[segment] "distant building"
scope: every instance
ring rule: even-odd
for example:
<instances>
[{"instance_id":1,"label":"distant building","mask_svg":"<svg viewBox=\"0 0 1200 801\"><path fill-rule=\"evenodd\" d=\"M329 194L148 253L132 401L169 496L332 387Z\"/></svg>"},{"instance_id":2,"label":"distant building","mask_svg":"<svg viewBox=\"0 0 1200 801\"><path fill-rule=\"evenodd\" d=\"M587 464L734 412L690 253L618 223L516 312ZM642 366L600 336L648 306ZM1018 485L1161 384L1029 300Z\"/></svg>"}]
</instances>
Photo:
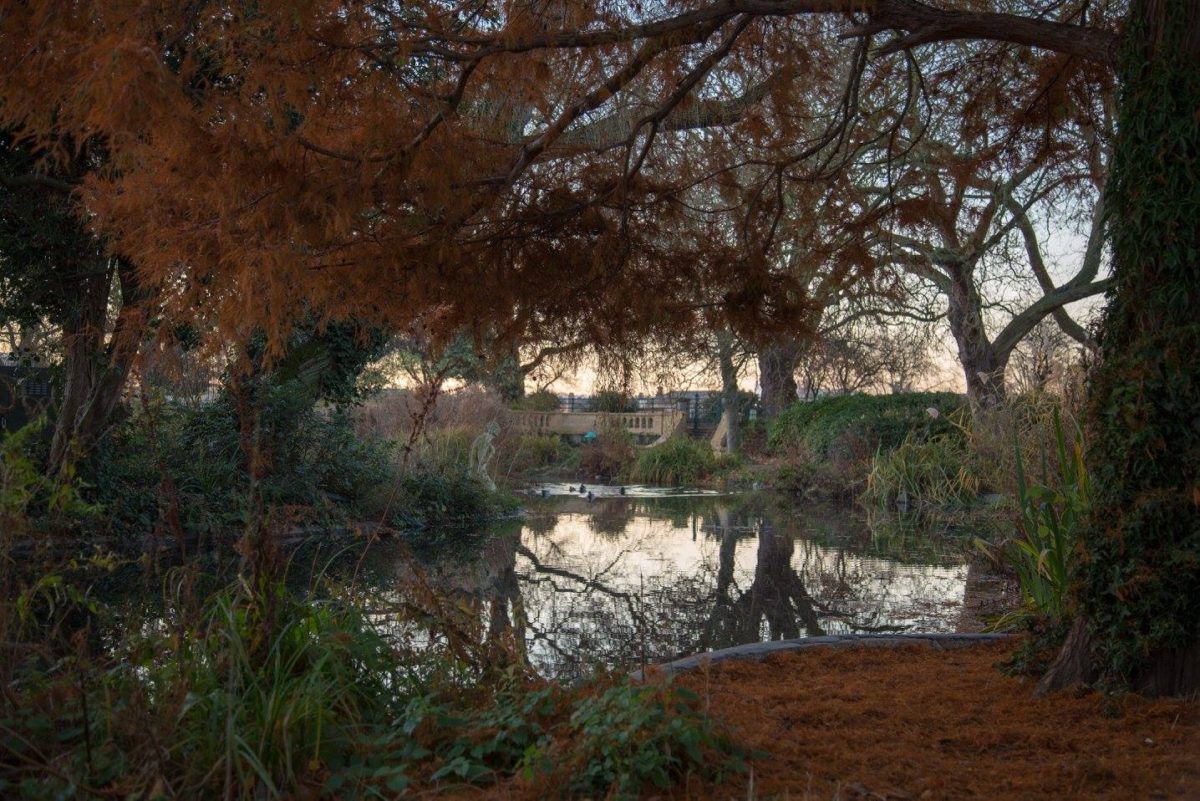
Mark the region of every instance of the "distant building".
<instances>
[{"instance_id":1,"label":"distant building","mask_svg":"<svg viewBox=\"0 0 1200 801\"><path fill-rule=\"evenodd\" d=\"M638 410L666 409L684 411L687 415L688 427L693 430L704 428L711 428L716 422L708 420L706 413L720 400L721 392L716 390L680 390L654 395L640 395L629 398L630 404L635 405ZM595 395L578 395L572 393L565 395L558 395L560 412L588 412L595 411L597 399Z\"/></svg>"}]
</instances>

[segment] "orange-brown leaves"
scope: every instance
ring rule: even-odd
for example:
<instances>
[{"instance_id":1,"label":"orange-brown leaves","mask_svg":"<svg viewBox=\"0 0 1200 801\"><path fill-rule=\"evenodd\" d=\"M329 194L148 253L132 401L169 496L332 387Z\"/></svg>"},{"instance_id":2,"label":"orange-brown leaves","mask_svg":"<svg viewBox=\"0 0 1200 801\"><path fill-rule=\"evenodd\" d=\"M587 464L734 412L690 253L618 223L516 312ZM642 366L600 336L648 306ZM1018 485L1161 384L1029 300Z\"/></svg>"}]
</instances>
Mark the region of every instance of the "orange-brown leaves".
<instances>
[{"instance_id":1,"label":"orange-brown leaves","mask_svg":"<svg viewBox=\"0 0 1200 801\"><path fill-rule=\"evenodd\" d=\"M197 4L188 0L35 0L5 4L0 17L0 124L16 126L55 156L89 140L100 154L80 194L85 216L164 296L167 314L234 338L262 326L277 342L298 313L356 317L400 329L423 319L451 329L567 319L610 342L658 327L703 325L701 310L722 303L745 327L782 325L806 315L806 283L793 274L782 241L801 243L841 281L870 270L863 217L871 201L864 187L831 182L837 167L893 126L903 127L907 87L904 60L888 60L852 76L846 66L856 45L837 40L842 21L809 17L753 19L708 70L693 74L738 25L731 10L699 26L652 36L586 37L639 25L662 9L623 2L480 3L415 0L402 4L357 4L331 0L261 0L251 5ZM853 78L869 102L856 116L841 106L845 83ZM912 222L931 216L924 197L900 208ZM998 91L980 102L981 119L1000 101ZM989 129L971 122L963 135L985 139ZM559 141L553 122L570 120ZM672 3L680 14L699 4ZM634 54L655 52L643 65Z\"/></svg>"}]
</instances>

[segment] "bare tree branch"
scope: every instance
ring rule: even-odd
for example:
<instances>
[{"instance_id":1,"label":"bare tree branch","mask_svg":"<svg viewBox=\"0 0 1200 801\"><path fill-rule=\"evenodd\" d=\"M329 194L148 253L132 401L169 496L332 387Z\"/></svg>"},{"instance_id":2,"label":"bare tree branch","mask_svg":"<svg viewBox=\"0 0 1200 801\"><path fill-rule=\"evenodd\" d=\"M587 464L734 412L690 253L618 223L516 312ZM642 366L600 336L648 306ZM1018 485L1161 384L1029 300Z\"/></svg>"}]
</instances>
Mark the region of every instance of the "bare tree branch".
<instances>
[{"instance_id":1,"label":"bare tree branch","mask_svg":"<svg viewBox=\"0 0 1200 801\"><path fill-rule=\"evenodd\" d=\"M1068 284L1041 298L1012 319L994 340L994 347L997 354L1008 355L1019 341L1040 321L1055 310L1069 303L1103 293L1108 289L1112 282L1112 278L1086 284Z\"/></svg>"}]
</instances>

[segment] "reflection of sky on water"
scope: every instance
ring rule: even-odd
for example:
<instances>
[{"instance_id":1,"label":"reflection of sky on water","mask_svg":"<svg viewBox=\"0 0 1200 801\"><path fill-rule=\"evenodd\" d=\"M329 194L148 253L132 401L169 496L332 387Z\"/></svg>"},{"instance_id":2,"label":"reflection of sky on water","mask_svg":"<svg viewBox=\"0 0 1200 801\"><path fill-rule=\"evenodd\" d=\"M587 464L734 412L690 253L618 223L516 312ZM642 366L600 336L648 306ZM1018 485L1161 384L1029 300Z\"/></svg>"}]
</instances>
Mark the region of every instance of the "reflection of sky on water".
<instances>
[{"instance_id":1,"label":"reflection of sky on water","mask_svg":"<svg viewBox=\"0 0 1200 801\"><path fill-rule=\"evenodd\" d=\"M803 508L769 495L587 498L579 495L538 496L529 501L530 515L522 522L471 547L425 560L419 572L431 584L476 611L485 639L512 642L541 672L570 679L597 665L628 667L752 641L848 632L953 631L959 626L964 598L988 578L964 559L962 541L873 539L863 523L846 512ZM415 575L410 561L385 547L371 557L370 582L380 590L402 592Z\"/></svg>"},{"instance_id":2,"label":"reflection of sky on water","mask_svg":"<svg viewBox=\"0 0 1200 801\"><path fill-rule=\"evenodd\" d=\"M569 502L548 502L561 513L524 526L516 567L524 603L525 623L530 659L551 672L574 672L573 661L628 665L747 642L826 633L882 631L954 631L966 589L968 568L964 560L949 558L939 564L907 563L870 554L848 523L835 528L833 542L819 542L789 510L739 510L705 498L680 517L631 501L603 501L581 512ZM603 509L613 503L626 505L625 509Z\"/></svg>"},{"instance_id":3,"label":"reflection of sky on water","mask_svg":"<svg viewBox=\"0 0 1200 801\"><path fill-rule=\"evenodd\" d=\"M529 500L529 514L521 524L498 527L490 536L446 535L443 546L415 561L401 540L380 540L367 549L341 543L335 559L322 547L292 554L290 575L299 590L311 585L310 573L327 570L336 584L357 577L376 624L419 650L445 638L397 608L425 608L430 599L467 617L471 638L482 644L505 643L544 674L572 679L597 666L630 668L679 656L754 641L851 632L938 632L958 629L966 599L978 599L991 578L963 557L962 539L946 542L921 536L875 537L850 512L802 507L769 495L606 496L591 501L580 495L538 496ZM161 623L162 609L153 592L144 592L145 605L131 597L126 625L152 626Z\"/></svg>"}]
</instances>

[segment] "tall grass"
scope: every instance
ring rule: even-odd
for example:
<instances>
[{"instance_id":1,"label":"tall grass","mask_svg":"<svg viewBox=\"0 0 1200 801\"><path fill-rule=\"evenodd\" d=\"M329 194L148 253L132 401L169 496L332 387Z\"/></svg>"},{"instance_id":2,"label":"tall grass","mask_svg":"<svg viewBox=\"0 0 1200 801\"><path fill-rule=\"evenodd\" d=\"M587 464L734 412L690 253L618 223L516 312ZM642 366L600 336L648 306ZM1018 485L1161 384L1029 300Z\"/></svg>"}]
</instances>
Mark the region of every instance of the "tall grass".
<instances>
[{"instance_id":1,"label":"tall grass","mask_svg":"<svg viewBox=\"0 0 1200 801\"><path fill-rule=\"evenodd\" d=\"M511 481L518 481L535 475L568 470L579 467L580 451L566 443L561 436L553 434L540 435L530 434L507 437L502 440L496 458L498 475Z\"/></svg>"},{"instance_id":2,"label":"tall grass","mask_svg":"<svg viewBox=\"0 0 1200 801\"><path fill-rule=\"evenodd\" d=\"M1002 406L977 413L961 426L983 490L998 493L1015 498L1019 490L1018 479L1024 465L1037 464L1045 458L1052 460L1045 478L1053 486L1064 475L1056 462L1057 450L1047 451L1047 443L1053 448L1057 438L1056 429L1061 426L1069 430L1077 427L1077 419L1071 408L1060 403L1056 397L1040 394L1012 397Z\"/></svg>"},{"instance_id":3,"label":"tall grass","mask_svg":"<svg viewBox=\"0 0 1200 801\"><path fill-rule=\"evenodd\" d=\"M719 468L719 462L708 442L684 437L676 437L661 444L639 452L628 471L629 481L636 483L670 486L677 486L694 484L714 473Z\"/></svg>"},{"instance_id":4,"label":"tall grass","mask_svg":"<svg viewBox=\"0 0 1200 801\"><path fill-rule=\"evenodd\" d=\"M941 436L928 440L908 438L896 449L876 455L866 481L866 489L860 499L865 503L879 508L913 510L932 507L942 509L967 506L977 500L981 486L971 455L966 448L961 437Z\"/></svg>"},{"instance_id":5,"label":"tall grass","mask_svg":"<svg viewBox=\"0 0 1200 801\"><path fill-rule=\"evenodd\" d=\"M389 722L403 712L407 683L400 661L386 641L371 628L361 609L351 605L300 604L284 599L278 626L263 634L252 611L233 595L218 596L204 625L176 652L169 682L186 689L173 735L175 758L184 766L211 766L208 774L192 776L192 786L249 796L252 790L277 798L300 786L322 783L331 764L350 766L348 760L356 757L381 785L403 782L403 765L392 765L378 746L389 738Z\"/></svg>"}]
</instances>

